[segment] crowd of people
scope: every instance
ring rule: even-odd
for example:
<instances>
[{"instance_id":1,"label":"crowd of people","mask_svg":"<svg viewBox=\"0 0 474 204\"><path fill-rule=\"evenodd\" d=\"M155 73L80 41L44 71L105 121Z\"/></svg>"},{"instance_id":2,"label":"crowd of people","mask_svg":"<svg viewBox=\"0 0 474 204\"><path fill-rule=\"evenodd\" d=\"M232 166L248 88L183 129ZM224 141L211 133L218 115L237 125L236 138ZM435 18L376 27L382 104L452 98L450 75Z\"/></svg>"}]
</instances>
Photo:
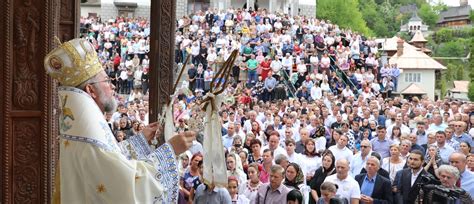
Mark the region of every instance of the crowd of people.
<instances>
[{"instance_id":1,"label":"crowd of people","mask_svg":"<svg viewBox=\"0 0 474 204\"><path fill-rule=\"evenodd\" d=\"M264 9L230 9L224 10L210 9L177 19L175 49L176 63L183 64L187 56L191 55L183 85L176 93L173 118L177 131L194 130L199 122L199 100L208 93L214 76L235 49L239 54L234 64L229 85L224 92L226 98L220 108L220 114L228 175L227 189L202 182L203 149L201 142L207 136L197 129L200 136L189 151L179 156L181 170L180 203L285 203L289 202L329 203L331 199L340 203L414 203L421 198L419 194L420 188L447 194L441 197L471 203L474 196L474 156L472 152L474 132L474 103L450 100L434 100L425 97L405 99L392 96L392 91L396 91L400 70L396 64L386 64L380 60L375 40L320 19L268 12ZM116 113L105 116L119 141L136 134L148 123L148 116L149 24L145 19L117 17L108 21L92 18L81 18L86 38L95 45L111 81L117 88L120 105ZM288 86L294 86L297 93L292 93Z\"/></svg>"}]
</instances>

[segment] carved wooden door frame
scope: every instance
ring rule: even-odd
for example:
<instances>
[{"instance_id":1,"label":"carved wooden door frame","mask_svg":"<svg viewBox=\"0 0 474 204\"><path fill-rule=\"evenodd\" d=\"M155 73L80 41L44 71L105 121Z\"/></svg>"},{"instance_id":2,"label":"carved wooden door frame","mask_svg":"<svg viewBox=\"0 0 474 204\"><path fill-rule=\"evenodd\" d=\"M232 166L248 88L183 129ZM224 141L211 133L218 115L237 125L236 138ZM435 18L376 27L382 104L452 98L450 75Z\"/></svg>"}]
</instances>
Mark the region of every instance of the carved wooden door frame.
<instances>
[{"instance_id":1,"label":"carved wooden door frame","mask_svg":"<svg viewBox=\"0 0 474 204\"><path fill-rule=\"evenodd\" d=\"M0 102L2 106L0 113L1 151L2 167L0 172L1 178L0 203L49 203L51 194L52 168L54 164L54 143L57 133L53 107L56 107L56 86L45 73L43 63L44 56L49 52L54 45L52 38L57 32L57 24L58 0L3 0L0 7L2 18L0 25L4 30L0 39L1 54L0 83Z\"/></svg>"},{"instance_id":2,"label":"carved wooden door frame","mask_svg":"<svg viewBox=\"0 0 474 204\"><path fill-rule=\"evenodd\" d=\"M56 46L53 36L57 36L64 42L77 36L79 27L79 0L3 0L0 4L0 12L2 16L0 27L4 29L0 38L0 81L0 103L2 107L0 111L0 154L1 158L0 179L0 203L49 203L51 199L55 162L58 158L57 147L58 132L57 127L57 84L48 77L44 71L43 60L45 55ZM174 36L176 0L153 0L151 4L151 33L150 78L155 80L150 80L150 121L156 121L162 106L171 93L174 69Z\"/></svg>"}]
</instances>

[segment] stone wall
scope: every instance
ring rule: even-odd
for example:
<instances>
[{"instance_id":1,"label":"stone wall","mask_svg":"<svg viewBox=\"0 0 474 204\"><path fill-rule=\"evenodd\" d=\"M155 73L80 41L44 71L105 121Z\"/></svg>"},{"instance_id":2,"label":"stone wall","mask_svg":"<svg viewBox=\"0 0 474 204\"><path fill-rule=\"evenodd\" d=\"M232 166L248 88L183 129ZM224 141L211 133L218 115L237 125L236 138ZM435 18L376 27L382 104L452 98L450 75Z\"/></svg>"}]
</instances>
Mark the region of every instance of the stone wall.
<instances>
[{"instance_id":1,"label":"stone wall","mask_svg":"<svg viewBox=\"0 0 474 204\"><path fill-rule=\"evenodd\" d=\"M254 4L255 4L255 0L248 0L248 3L247 8L251 8L250 7L253 9L255 9Z\"/></svg>"},{"instance_id":2,"label":"stone wall","mask_svg":"<svg viewBox=\"0 0 474 204\"><path fill-rule=\"evenodd\" d=\"M176 18L178 19L185 15L187 15L188 0L177 0L176 5Z\"/></svg>"},{"instance_id":3,"label":"stone wall","mask_svg":"<svg viewBox=\"0 0 474 204\"><path fill-rule=\"evenodd\" d=\"M100 5L96 6L87 6L81 5L80 13L81 17L88 17L89 15L89 13L96 13L97 15L101 15L101 9Z\"/></svg>"},{"instance_id":4,"label":"stone wall","mask_svg":"<svg viewBox=\"0 0 474 204\"><path fill-rule=\"evenodd\" d=\"M226 10L226 9L231 7L231 0L210 0L210 4L211 8L218 8L220 10Z\"/></svg>"},{"instance_id":5,"label":"stone wall","mask_svg":"<svg viewBox=\"0 0 474 204\"><path fill-rule=\"evenodd\" d=\"M144 5L137 5L139 6L135 9L134 16L135 17L144 17L149 20L150 18L150 14L151 8L148 4L148 6Z\"/></svg>"},{"instance_id":6,"label":"stone wall","mask_svg":"<svg viewBox=\"0 0 474 204\"><path fill-rule=\"evenodd\" d=\"M97 15L102 17L102 19L109 19L114 18L119 15L118 14L119 9L114 5L114 0L101 0L100 5L93 5L81 4L81 8L80 10L81 16L88 16L89 13L97 13ZM146 17L148 20L150 17L150 8L151 10L150 4L151 4L150 0L136 0L134 1L130 0L130 2L136 2L138 7L130 9L134 12L133 13L134 17ZM186 0L178 0L181 1L188 1Z\"/></svg>"},{"instance_id":7,"label":"stone wall","mask_svg":"<svg viewBox=\"0 0 474 204\"><path fill-rule=\"evenodd\" d=\"M106 3L102 2L101 5L101 12L97 15L101 16L102 20L107 20L113 18L114 18L118 15L118 11L114 4L112 3Z\"/></svg>"},{"instance_id":8,"label":"stone wall","mask_svg":"<svg viewBox=\"0 0 474 204\"><path fill-rule=\"evenodd\" d=\"M298 5L299 11L299 15L311 17L316 17L316 6L314 5L308 5L300 4ZM296 10L296 11L298 15L298 10Z\"/></svg>"},{"instance_id":9,"label":"stone wall","mask_svg":"<svg viewBox=\"0 0 474 204\"><path fill-rule=\"evenodd\" d=\"M114 0L102 0L100 6L93 6L81 5L81 16L88 16L88 13L96 13L104 19L115 18L118 14L118 8L113 4ZM315 4L305 4L304 1L299 3L301 4L295 3L294 6L294 11L291 12L294 14L298 14L298 10L299 8L299 14L312 17L316 17L316 8ZM137 0L137 7L134 11L134 17L146 17L148 20L150 17L150 0ZM176 0L176 18L180 18L185 15L188 15L188 0ZM220 9L224 10L232 6L232 0L210 0L211 7L216 7ZM248 0L249 4L253 7L255 0ZM274 3L274 7L278 7L277 3L280 3L275 1ZM274 9L278 10L277 8Z\"/></svg>"}]
</instances>

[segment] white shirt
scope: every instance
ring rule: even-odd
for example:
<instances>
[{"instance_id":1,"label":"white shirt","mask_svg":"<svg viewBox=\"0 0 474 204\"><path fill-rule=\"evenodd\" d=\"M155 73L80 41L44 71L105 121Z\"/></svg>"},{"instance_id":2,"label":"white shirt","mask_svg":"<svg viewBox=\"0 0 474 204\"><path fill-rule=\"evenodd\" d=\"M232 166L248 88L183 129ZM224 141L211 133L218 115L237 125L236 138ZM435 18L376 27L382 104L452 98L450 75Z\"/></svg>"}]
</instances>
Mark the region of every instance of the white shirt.
<instances>
[{"instance_id":1,"label":"white shirt","mask_svg":"<svg viewBox=\"0 0 474 204\"><path fill-rule=\"evenodd\" d=\"M281 29L282 27L282 23L279 21L278 21L274 23L274 27L277 29Z\"/></svg>"},{"instance_id":2,"label":"white shirt","mask_svg":"<svg viewBox=\"0 0 474 204\"><path fill-rule=\"evenodd\" d=\"M316 151L325 150L326 148L326 144L327 142L325 137L319 137L313 140L315 140L315 145Z\"/></svg>"},{"instance_id":3,"label":"white shirt","mask_svg":"<svg viewBox=\"0 0 474 204\"><path fill-rule=\"evenodd\" d=\"M210 70L206 70L205 72L204 70L204 81L211 82L212 80L213 74L214 76L214 71Z\"/></svg>"},{"instance_id":4,"label":"white shirt","mask_svg":"<svg viewBox=\"0 0 474 204\"><path fill-rule=\"evenodd\" d=\"M369 155L371 155L371 152L369 152L369 154L364 157L366 158L362 158L361 152L360 152L355 155L354 156L351 163L350 164L350 172L353 177L354 177L359 174L360 174L362 169L366 166L367 158L368 160Z\"/></svg>"},{"instance_id":5,"label":"white shirt","mask_svg":"<svg viewBox=\"0 0 474 204\"><path fill-rule=\"evenodd\" d=\"M258 112L257 117L256 115L256 120L260 121L261 123L259 124L263 124L265 122L266 118L264 112ZM262 130L263 128L263 126L259 126L261 127Z\"/></svg>"},{"instance_id":6,"label":"white shirt","mask_svg":"<svg viewBox=\"0 0 474 204\"><path fill-rule=\"evenodd\" d=\"M374 80L375 76L370 72L371 73L368 73L366 77L367 77L367 81L370 82L372 82Z\"/></svg>"},{"instance_id":7,"label":"white shirt","mask_svg":"<svg viewBox=\"0 0 474 204\"><path fill-rule=\"evenodd\" d=\"M120 74L120 78L123 80L127 80L128 79L128 75L126 70L122 70Z\"/></svg>"},{"instance_id":8,"label":"white shirt","mask_svg":"<svg viewBox=\"0 0 474 204\"><path fill-rule=\"evenodd\" d=\"M280 35L276 34L273 34L272 39L271 37L271 42L273 46L280 45L281 39Z\"/></svg>"},{"instance_id":9,"label":"white shirt","mask_svg":"<svg viewBox=\"0 0 474 204\"><path fill-rule=\"evenodd\" d=\"M411 174L412 172L411 179L411 185L412 187L415 182L420 173L421 173L422 169L421 169L415 174L414 175L413 170L412 170Z\"/></svg>"},{"instance_id":10,"label":"white shirt","mask_svg":"<svg viewBox=\"0 0 474 204\"><path fill-rule=\"evenodd\" d=\"M356 78L358 82L362 82L363 78L362 74L358 73L354 73L354 75Z\"/></svg>"},{"instance_id":11,"label":"white shirt","mask_svg":"<svg viewBox=\"0 0 474 204\"><path fill-rule=\"evenodd\" d=\"M321 82L321 88L323 91L330 92L331 90L331 89L328 83L323 82L322 84Z\"/></svg>"},{"instance_id":12,"label":"white shirt","mask_svg":"<svg viewBox=\"0 0 474 204\"><path fill-rule=\"evenodd\" d=\"M192 43L192 40L191 40L187 38L183 39L181 46L181 50L182 49L186 47Z\"/></svg>"},{"instance_id":13,"label":"white shirt","mask_svg":"<svg viewBox=\"0 0 474 204\"><path fill-rule=\"evenodd\" d=\"M195 140L193 140L192 145L189 149L188 151L190 151L192 155L193 155L199 152L203 154L204 153L203 148L201 144L202 143L200 143Z\"/></svg>"},{"instance_id":14,"label":"white shirt","mask_svg":"<svg viewBox=\"0 0 474 204\"><path fill-rule=\"evenodd\" d=\"M322 161L321 157L317 156L311 157L304 155L303 156L304 164L304 168L302 167L303 172L308 176L309 175L313 176L315 171L320 167L322 166Z\"/></svg>"},{"instance_id":15,"label":"white shirt","mask_svg":"<svg viewBox=\"0 0 474 204\"><path fill-rule=\"evenodd\" d=\"M299 164L301 166L300 164L302 164L304 160L303 159L303 155L299 153L295 152L291 155L288 155L287 153L288 159L289 163L290 162Z\"/></svg>"},{"instance_id":16,"label":"white shirt","mask_svg":"<svg viewBox=\"0 0 474 204\"><path fill-rule=\"evenodd\" d=\"M199 26L195 24L193 24L189 26L189 31L192 32L196 32L198 30Z\"/></svg>"},{"instance_id":17,"label":"white shirt","mask_svg":"<svg viewBox=\"0 0 474 204\"><path fill-rule=\"evenodd\" d=\"M303 171L304 172L305 172L306 166L307 161L305 160L305 156L299 153L294 152L292 155L288 155L288 153L287 152L288 161L292 163L295 163L299 165ZM314 175L314 172L313 173Z\"/></svg>"},{"instance_id":18,"label":"white shirt","mask_svg":"<svg viewBox=\"0 0 474 204\"><path fill-rule=\"evenodd\" d=\"M338 145L334 145L330 147L329 148L334 155L337 162L340 159L345 159L350 162L351 162L353 155L352 151L345 147L342 149L340 149L336 146Z\"/></svg>"},{"instance_id":19,"label":"white shirt","mask_svg":"<svg viewBox=\"0 0 474 204\"><path fill-rule=\"evenodd\" d=\"M315 65L319 64L319 58L318 60L317 56L311 56L310 59L310 63Z\"/></svg>"},{"instance_id":20,"label":"white shirt","mask_svg":"<svg viewBox=\"0 0 474 204\"><path fill-rule=\"evenodd\" d=\"M381 89L379 84L375 82L374 81L371 85L371 88L374 89L374 90L377 94L380 90Z\"/></svg>"},{"instance_id":21,"label":"white shirt","mask_svg":"<svg viewBox=\"0 0 474 204\"><path fill-rule=\"evenodd\" d=\"M299 64L298 63L297 68L298 73L304 74L307 70L307 68L305 64Z\"/></svg>"},{"instance_id":22,"label":"white shirt","mask_svg":"<svg viewBox=\"0 0 474 204\"><path fill-rule=\"evenodd\" d=\"M257 192L258 189L263 183L260 182L258 186L252 189L256 189L252 191L252 190L248 188L248 184L250 181L248 180L240 184L239 185L239 194L244 196L249 199L252 204L256 202Z\"/></svg>"},{"instance_id":23,"label":"white shirt","mask_svg":"<svg viewBox=\"0 0 474 204\"><path fill-rule=\"evenodd\" d=\"M316 85L312 87L311 90L311 97L313 100L317 100L321 99L322 95L322 90L318 85L317 87Z\"/></svg>"},{"instance_id":24,"label":"white shirt","mask_svg":"<svg viewBox=\"0 0 474 204\"><path fill-rule=\"evenodd\" d=\"M209 53L207 57L207 59L209 62L213 62L216 61L217 57L217 55L214 51L213 53Z\"/></svg>"},{"instance_id":25,"label":"white shirt","mask_svg":"<svg viewBox=\"0 0 474 204\"><path fill-rule=\"evenodd\" d=\"M243 130L246 132L250 132L252 130L252 126L251 122L252 123L250 119L246 120L244 123ZM260 124L258 125L261 127L263 127L263 125L261 121L256 119L256 122Z\"/></svg>"},{"instance_id":26,"label":"white shirt","mask_svg":"<svg viewBox=\"0 0 474 204\"><path fill-rule=\"evenodd\" d=\"M337 177L337 173L333 175L329 176L325 179L325 182L331 182L338 185L339 189L338 187L336 194L343 198L346 198L349 202L350 203L351 198L360 199L361 196L360 189L358 182L353 178L349 175L344 179L340 181Z\"/></svg>"},{"instance_id":27,"label":"white shirt","mask_svg":"<svg viewBox=\"0 0 474 204\"><path fill-rule=\"evenodd\" d=\"M136 79L141 80L141 79L143 72L144 71L140 71L138 68L134 73L134 79Z\"/></svg>"},{"instance_id":28,"label":"white shirt","mask_svg":"<svg viewBox=\"0 0 474 204\"><path fill-rule=\"evenodd\" d=\"M323 66L324 67L329 67L330 65L330 58L328 57L322 57L321 59L321 63Z\"/></svg>"},{"instance_id":29,"label":"white shirt","mask_svg":"<svg viewBox=\"0 0 474 204\"><path fill-rule=\"evenodd\" d=\"M217 48L221 48L229 43L227 43L227 42L224 38L220 38L216 40L216 46Z\"/></svg>"},{"instance_id":30,"label":"white shirt","mask_svg":"<svg viewBox=\"0 0 474 204\"><path fill-rule=\"evenodd\" d=\"M343 89L342 94L343 96L347 98L347 97L352 96L354 96L354 94L352 90L348 89Z\"/></svg>"},{"instance_id":31,"label":"white shirt","mask_svg":"<svg viewBox=\"0 0 474 204\"><path fill-rule=\"evenodd\" d=\"M395 164L390 162L390 157L386 157L388 158L384 158L382 164L382 168L389 172L389 176L391 181L393 182L395 178L396 174L400 169L401 171L406 163L406 162L401 156L400 159L400 163Z\"/></svg>"},{"instance_id":32,"label":"white shirt","mask_svg":"<svg viewBox=\"0 0 474 204\"><path fill-rule=\"evenodd\" d=\"M199 55L200 50L200 46L198 45L193 45L191 48L191 53L194 57L195 56Z\"/></svg>"},{"instance_id":33,"label":"white shirt","mask_svg":"<svg viewBox=\"0 0 474 204\"><path fill-rule=\"evenodd\" d=\"M273 60L270 65L271 68L273 73L278 74L280 71L282 67L282 63L278 60Z\"/></svg>"},{"instance_id":34,"label":"white shirt","mask_svg":"<svg viewBox=\"0 0 474 204\"><path fill-rule=\"evenodd\" d=\"M287 69L291 70L291 68L293 64L293 58L291 55L290 57L286 58L288 57L284 57L282 60L282 64L284 68L285 67Z\"/></svg>"},{"instance_id":35,"label":"white shirt","mask_svg":"<svg viewBox=\"0 0 474 204\"><path fill-rule=\"evenodd\" d=\"M220 28L217 26L215 26L211 28L211 32L216 33L214 34L219 34L220 32Z\"/></svg>"},{"instance_id":36,"label":"white shirt","mask_svg":"<svg viewBox=\"0 0 474 204\"><path fill-rule=\"evenodd\" d=\"M125 67L129 67L133 65L133 61L131 60L126 60L125 63Z\"/></svg>"}]
</instances>

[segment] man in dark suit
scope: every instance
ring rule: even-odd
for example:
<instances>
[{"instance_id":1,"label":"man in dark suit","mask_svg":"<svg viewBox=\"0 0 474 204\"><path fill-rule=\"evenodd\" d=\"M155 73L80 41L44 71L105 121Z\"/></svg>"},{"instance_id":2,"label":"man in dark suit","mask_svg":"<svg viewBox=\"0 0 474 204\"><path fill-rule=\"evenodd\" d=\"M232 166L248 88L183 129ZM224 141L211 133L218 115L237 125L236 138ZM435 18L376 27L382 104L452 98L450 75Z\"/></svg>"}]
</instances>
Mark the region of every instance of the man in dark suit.
<instances>
[{"instance_id":1,"label":"man in dark suit","mask_svg":"<svg viewBox=\"0 0 474 204\"><path fill-rule=\"evenodd\" d=\"M401 170L401 174L400 176L401 180L399 183L397 188L403 198L403 204L414 204L417 197L419 193L420 187L418 184L422 182L422 175L427 173L423 168L424 156L422 152L418 150L413 150L410 154L408 160L408 168Z\"/></svg>"},{"instance_id":2,"label":"man in dark suit","mask_svg":"<svg viewBox=\"0 0 474 204\"><path fill-rule=\"evenodd\" d=\"M382 168L379 168L378 172L377 170L377 174L385 178L390 179L390 177L389 172ZM371 154L371 156L375 156L380 162L381 160L381 155L378 153L373 151ZM361 170L360 174L367 173L367 171L365 167Z\"/></svg>"},{"instance_id":3,"label":"man in dark suit","mask_svg":"<svg viewBox=\"0 0 474 204\"><path fill-rule=\"evenodd\" d=\"M214 15L212 9L209 9L208 13L206 14L205 19L208 24L208 25L212 27L212 26L214 22Z\"/></svg>"},{"instance_id":4,"label":"man in dark suit","mask_svg":"<svg viewBox=\"0 0 474 204\"><path fill-rule=\"evenodd\" d=\"M391 184L390 180L382 176L377 173L380 168L380 162L378 158L374 156L370 156L367 160L365 169L367 170L367 173L362 173L356 176L355 179L358 182L361 189L361 203L387 204L393 204L393 198L391 188Z\"/></svg>"}]
</instances>

